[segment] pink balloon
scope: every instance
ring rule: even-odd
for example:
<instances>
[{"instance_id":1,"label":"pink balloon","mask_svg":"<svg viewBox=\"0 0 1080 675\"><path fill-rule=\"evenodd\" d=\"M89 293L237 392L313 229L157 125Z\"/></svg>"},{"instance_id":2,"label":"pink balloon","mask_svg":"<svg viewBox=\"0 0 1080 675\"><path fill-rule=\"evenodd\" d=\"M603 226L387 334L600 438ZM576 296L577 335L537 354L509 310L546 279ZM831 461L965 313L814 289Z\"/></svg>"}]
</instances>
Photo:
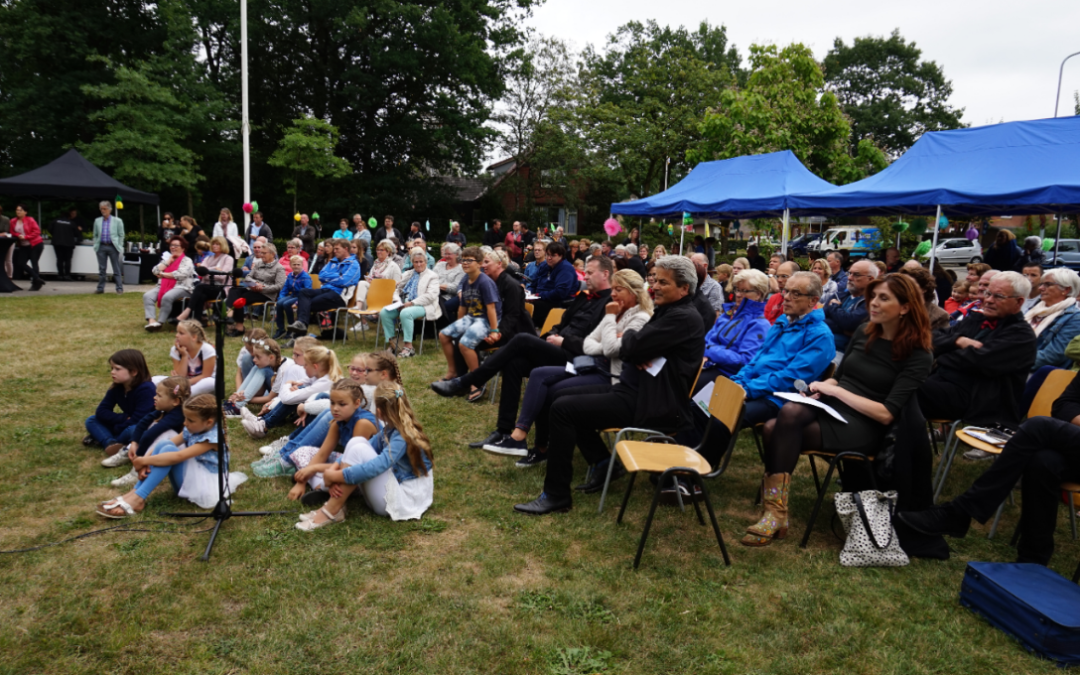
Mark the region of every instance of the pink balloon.
<instances>
[{"instance_id":1,"label":"pink balloon","mask_svg":"<svg viewBox=\"0 0 1080 675\"><path fill-rule=\"evenodd\" d=\"M253 212L253 207L251 203L244 203L242 208L244 212L249 214Z\"/></svg>"},{"instance_id":2,"label":"pink balloon","mask_svg":"<svg viewBox=\"0 0 1080 675\"><path fill-rule=\"evenodd\" d=\"M605 221L603 226L606 233L610 236L614 236L620 232L622 228L618 221L614 218L610 218Z\"/></svg>"}]
</instances>

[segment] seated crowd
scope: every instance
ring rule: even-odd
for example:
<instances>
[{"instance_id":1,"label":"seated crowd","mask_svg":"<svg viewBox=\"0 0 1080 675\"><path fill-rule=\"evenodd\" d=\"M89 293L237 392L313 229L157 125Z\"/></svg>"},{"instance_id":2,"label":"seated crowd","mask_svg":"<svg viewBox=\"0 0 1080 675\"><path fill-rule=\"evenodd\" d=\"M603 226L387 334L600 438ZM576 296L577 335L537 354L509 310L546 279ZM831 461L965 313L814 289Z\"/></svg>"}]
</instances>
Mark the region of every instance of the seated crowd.
<instances>
[{"instance_id":1,"label":"seated crowd","mask_svg":"<svg viewBox=\"0 0 1080 675\"><path fill-rule=\"evenodd\" d=\"M255 235L238 275L226 236L213 237L206 257L192 262L184 236L171 238L168 253L154 270L160 284L143 296L147 331L159 331L183 297L190 305L178 318L170 373L152 378L141 353L124 349L111 357L113 385L89 419L85 443L106 448L105 466L133 465L114 485L132 490L97 507L100 515L117 519L142 510L151 490L168 476L179 495L202 504L211 498L207 478L217 471L217 436L212 421L216 355L203 330L208 302L221 299L230 311L230 334L244 337L226 413L257 439L296 419L296 429L264 446L255 476L293 478L288 497L323 506L301 516L297 527L309 531L344 519L346 499L358 486L369 509L395 519L420 518L433 499L431 444L404 391L396 359L413 356L417 324L435 323L447 373L430 386L435 393L480 402L493 378L501 381L496 428L469 446L513 458L519 467L545 466L546 475L540 496L513 508L533 516L568 511L577 493L592 493L626 474L601 436L606 429L653 428L699 451L715 467L730 447L730 431L692 403L694 397L722 376L746 392L741 426L759 429L762 439L761 515L740 540L746 546L766 546L787 535L789 486L800 457L809 452L877 454L889 437L904 438L904 450L889 479L902 490L896 523L901 544L912 556L948 557L942 535L964 536L972 519L986 522L1019 481L1023 487L1018 559L1046 564L1051 556L1060 482L1080 478L1073 442L1080 440L1080 383L1074 381L1054 405L1053 418L1026 419L1027 409L1050 371L1072 367L1069 345L1080 333L1080 276L1065 268L1043 270L1042 259L1019 259L1016 272L972 264L957 283L891 251L882 264L830 254L803 271L796 262L757 254L713 267L714 251L697 251L686 257L649 249L632 236L623 242L567 242L560 232L539 239L523 222L475 247L454 227L435 261L417 224L404 239L390 219L369 239L348 236L348 222L307 256L305 239L289 241L289 258L278 260L274 243ZM955 501L933 505L927 420L999 426L1016 432L991 468ZM343 371L335 353L308 335L316 313L355 304L364 309L374 281L392 280L394 302L377 314L389 351L358 355ZM245 310L255 305L275 308L276 334L244 329ZM661 488L668 504L697 499L699 489L681 479ZM845 490L862 485L867 463L845 462ZM823 409L777 395L797 393L828 405L843 421ZM574 483L575 447L590 466L583 482ZM974 449L963 456L974 461L997 456ZM233 488L245 478L231 473Z\"/></svg>"}]
</instances>

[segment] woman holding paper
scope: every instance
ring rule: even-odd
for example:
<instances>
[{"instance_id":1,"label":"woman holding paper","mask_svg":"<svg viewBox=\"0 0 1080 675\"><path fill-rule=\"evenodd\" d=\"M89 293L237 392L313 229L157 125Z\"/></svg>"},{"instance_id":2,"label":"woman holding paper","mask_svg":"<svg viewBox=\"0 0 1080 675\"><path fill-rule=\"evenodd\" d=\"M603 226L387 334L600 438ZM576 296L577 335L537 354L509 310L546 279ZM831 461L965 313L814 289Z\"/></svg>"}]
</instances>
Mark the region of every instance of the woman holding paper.
<instances>
[{"instance_id":1,"label":"woman holding paper","mask_svg":"<svg viewBox=\"0 0 1080 675\"><path fill-rule=\"evenodd\" d=\"M833 408L845 421L838 421L825 409L796 402L785 403L775 420L767 422L764 429L765 438L763 492L764 516L750 528L741 543L748 546L765 546L786 536L788 526L787 507L790 477L802 452L812 450L873 452L880 446L887 429L929 374L932 362L931 331L921 291L910 277L891 274L874 281L866 288L870 320L855 332L834 378L821 382L812 382L805 394Z\"/></svg>"},{"instance_id":2,"label":"woman holding paper","mask_svg":"<svg viewBox=\"0 0 1080 675\"><path fill-rule=\"evenodd\" d=\"M415 356L412 340L415 320L425 317L432 322L441 317L441 309L439 303L439 279L435 272L427 267L427 254L422 247L415 247L410 252L412 268L404 273L397 283L394 303L380 311L380 320L387 343L396 353L399 359ZM391 342L395 340L395 321L400 321L403 335L403 343L400 350Z\"/></svg>"}]
</instances>

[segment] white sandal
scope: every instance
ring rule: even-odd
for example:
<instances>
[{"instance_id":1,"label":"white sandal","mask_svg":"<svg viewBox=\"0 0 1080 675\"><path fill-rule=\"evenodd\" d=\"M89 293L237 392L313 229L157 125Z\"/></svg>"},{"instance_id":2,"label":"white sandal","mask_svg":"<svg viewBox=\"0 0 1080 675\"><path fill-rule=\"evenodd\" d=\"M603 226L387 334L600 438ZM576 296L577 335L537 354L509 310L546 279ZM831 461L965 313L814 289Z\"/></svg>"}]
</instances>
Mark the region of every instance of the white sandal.
<instances>
[{"instance_id":1,"label":"white sandal","mask_svg":"<svg viewBox=\"0 0 1080 675\"><path fill-rule=\"evenodd\" d=\"M111 519L123 519L135 515L136 511L120 496L111 501L100 504L96 512L99 516ZM126 515L115 515L107 512L118 507L124 511Z\"/></svg>"},{"instance_id":2,"label":"white sandal","mask_svg":"<svg viewBox=\"0 0 1080 675\"><path fill-rule=\"evenodd\" d=\"M318 524L312 520L303 520L295 525L297 529L310 532L330 524L344 521L344 508L336 514L332 514L324 508L319 509L328 519Z\"/></svg>"},{"instance_id":3,"label":"white sandal","mask_svg":"<svg viewBox=\"0 0 1080 675\"><path fill-rule=\"evenodd\" d=\"M309 522L313 520L318 512L323 509L316 509L306 513L299 514L299 520L302 522ZM339 513L344 519L345 513L345 507L343 506Z\"/></svg>"}]
</instances>

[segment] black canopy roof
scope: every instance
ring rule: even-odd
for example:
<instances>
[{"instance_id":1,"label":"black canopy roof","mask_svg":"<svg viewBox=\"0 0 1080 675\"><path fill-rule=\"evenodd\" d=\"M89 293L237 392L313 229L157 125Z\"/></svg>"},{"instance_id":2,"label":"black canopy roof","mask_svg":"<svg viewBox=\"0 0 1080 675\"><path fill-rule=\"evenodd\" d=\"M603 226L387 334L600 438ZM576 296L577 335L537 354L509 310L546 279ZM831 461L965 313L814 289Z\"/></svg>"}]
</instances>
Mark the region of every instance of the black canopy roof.
<instances>
[{"instance_id":1,"label":"black canopy roof","mask_svg":"<svg viewBox=\"0 0 1080 675\"><path fill-rule=\"evenodd\" d=\"M0 180L0 194L40 198L81 199L105 199L112 200L119 196L125 201L155 205L160 204L158 195L133 189L114 179L92 164L73 148L61 157L46 165L20 175Z\"/></svg>"}]
</instances>

